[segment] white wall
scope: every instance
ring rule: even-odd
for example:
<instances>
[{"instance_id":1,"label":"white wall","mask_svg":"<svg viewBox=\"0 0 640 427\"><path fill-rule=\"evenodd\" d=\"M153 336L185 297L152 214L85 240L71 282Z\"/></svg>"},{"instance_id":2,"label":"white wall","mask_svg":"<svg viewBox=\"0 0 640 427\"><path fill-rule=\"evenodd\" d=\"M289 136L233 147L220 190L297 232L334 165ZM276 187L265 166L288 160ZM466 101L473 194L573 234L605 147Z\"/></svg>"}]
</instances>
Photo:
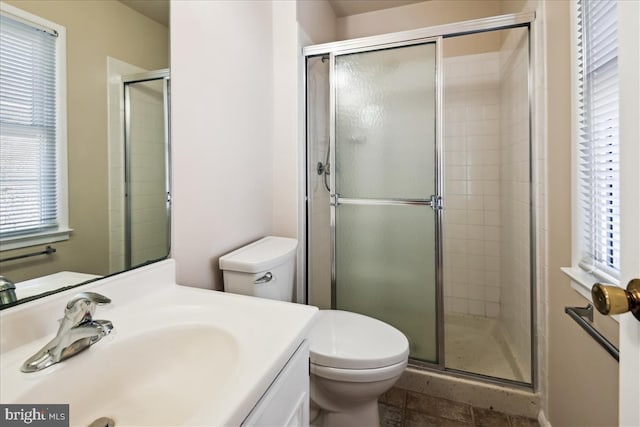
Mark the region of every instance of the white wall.
<instances>
[{"instance_id":1,"label":"white wall","mask_svg":"<svg viewBox=\"0 0 640 427\"><path fill-rule=\"evenodd\" d=\"M346 39L407 30L482 17L499 15L501 10L501 0L480 1L474 0L457 0L453 2L446 0L431 0L408 5L339 18L338 23L338 35L341 39Z\"/></svg>"},{"instance_id":2,"label":"white wall","mask_svg":"<svg viewBox=\"0 0 640 427\"><path fill-rule=\"evenodd\" d=\"M171 2L172 135L173 217L172 257L177 260L177 282L197 287L222 289L222 278L217 266L220 255L272 232L274 220L273 202L274 198L274 64L272 2L258 0L245 2L223 1L208 2L196 1Z\"/></svg>"},{"instance_id":3,"label":"white wall","mask_svg":"<svg viewBox=\"0 0 640 427\"><path fill-rule=\"evenodd\" d=\"M320 44L337 40L337 19L331 5L325 0L297 0L297 19L300 26L312 44Z\"/></svg>"},{"instance_id":4,"label":"white wall","mask_svg":"<svg viewBox=\"0 0 640 427\"><path fill-rule=\"evenodd\" d=\"M272 111L273 125L273 189L273 233L284 237L296 237L298 233L298 150L302 148L298 142L298 114L304 115L304 111L298 111L298 63L301 53L298 41L298 27L296 23L296 2L286 1L273 1L273 72L274 102ZM304 168L304 163L299 166Z\"/></svg>"},{"instance_id":5,"label":"white wall","mask_svg":"<svg viewBox=\"0 0 640 427\"><path fill-rule=\"evenodd\" d=\"M218 268L218 258L229 251L268 234L296 237L302 218L299 214L299 183L301 148L299 138L299 72L300 49L297 19L307 22L302 27L321 39L334 37L335 18L326 0L311 3L287 1L226 1L206 2L185 0L171 3L172 134L173 192L173 240L172 255L178 262L178 280L182 283L205 288L222 289L222 277Z\"/></svg>"}]
</instances>

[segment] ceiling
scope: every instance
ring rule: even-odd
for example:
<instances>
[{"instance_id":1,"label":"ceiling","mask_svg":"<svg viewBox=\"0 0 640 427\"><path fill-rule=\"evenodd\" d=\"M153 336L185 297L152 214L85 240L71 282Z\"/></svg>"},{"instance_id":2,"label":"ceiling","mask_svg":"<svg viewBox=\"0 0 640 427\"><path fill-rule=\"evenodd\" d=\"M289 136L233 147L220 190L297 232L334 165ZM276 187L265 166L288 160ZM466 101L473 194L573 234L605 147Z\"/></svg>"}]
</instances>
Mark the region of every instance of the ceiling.
<instances>
[{"instance_id":1,"label":"ceiling","mask_svg":"<svg viewBox=\"0 0 640 427\"><path fill-rule=\"evenodd\" d=\"M421 2L426 0L328 0L332 7L335 14L338 18L353 15L390 8Z\"/></svg>"},{"instance_id":2,"label":"ceiling","mask_svg":"<svg viewBox=\"0 0 640 427\"><path fill-rule=\"evenodd\" d=\"M379 10L402 6L421 2L426 0L328 0L337 18ZM118 0L122 3L155 21L165 26L169 27L169 0ZM303 0L306 1L314 1L312 0Z\"/></svg>"},{"instance_id":3,"label":"ceiling","mask_svg":"<svg viewBox=\"0 0 640 427\"><path fill-rule=\"evenodd\" d=\"M120 2L153 20L169 28L169 0L119 0Z\"/></svg>"}]
</instances>

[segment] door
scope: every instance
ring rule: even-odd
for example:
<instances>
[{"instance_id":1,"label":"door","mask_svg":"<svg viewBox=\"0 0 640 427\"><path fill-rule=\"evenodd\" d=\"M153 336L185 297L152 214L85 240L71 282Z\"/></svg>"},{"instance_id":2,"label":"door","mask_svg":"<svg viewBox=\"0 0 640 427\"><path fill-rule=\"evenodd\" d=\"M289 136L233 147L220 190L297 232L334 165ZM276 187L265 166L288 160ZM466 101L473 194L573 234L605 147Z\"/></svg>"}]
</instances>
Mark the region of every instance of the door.
<instances>
[{"instance_id":1,"label":"door","mask_svg":"<svg viewBox=\"0 0 640 427\"><path fill-rule=\"evenodd\" d=\"M640 84L638 78L638 72L640 65L640 2L634 1L618 1L619 39L620 115L621 173L621 284L626 285L632 278L640 278L640 184L640 105ZM620 409L619 418L621 426L640 426L640 334L640 324L631 313L620 315L620 338L619 395Z\"/></svg>"},{"instance_id":2,"label":"door","mask_svg":"<svg viewBox=\"0 0 640 427\"><path fill-rule=\"evenodd\" d=\"M370 316L386 322L401 330L409 339L412 358L434 363L438 362L438 292L437 279L439 211L435 205L438 199L436 117L436 41L424 41L419 43L382 49L332 55L333 66L332 163L336 170L331 175L333 234L333 267L332 276L334 307Z\"/></svg>"}]
</instances>

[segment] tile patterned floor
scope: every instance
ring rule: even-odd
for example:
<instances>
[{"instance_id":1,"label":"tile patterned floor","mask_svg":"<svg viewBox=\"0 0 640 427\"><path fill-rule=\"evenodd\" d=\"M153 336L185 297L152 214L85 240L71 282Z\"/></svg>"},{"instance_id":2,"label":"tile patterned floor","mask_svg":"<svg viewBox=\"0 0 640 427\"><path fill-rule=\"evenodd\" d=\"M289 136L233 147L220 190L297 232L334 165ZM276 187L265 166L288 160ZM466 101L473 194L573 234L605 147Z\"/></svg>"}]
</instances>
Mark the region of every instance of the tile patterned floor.
<instances>
[{"instance_id":1,"label":"tile patterned floor","mask_svg":"<svg viewBox=\"0 0 640 427\"><path fill-rule=\"evenodd\" d=\"M396 388L392 388L379 399L379 406L381 427L539 427L537 420L503 414L490 409L478 408L462 403Z\"/></svg>"}]
</instances>

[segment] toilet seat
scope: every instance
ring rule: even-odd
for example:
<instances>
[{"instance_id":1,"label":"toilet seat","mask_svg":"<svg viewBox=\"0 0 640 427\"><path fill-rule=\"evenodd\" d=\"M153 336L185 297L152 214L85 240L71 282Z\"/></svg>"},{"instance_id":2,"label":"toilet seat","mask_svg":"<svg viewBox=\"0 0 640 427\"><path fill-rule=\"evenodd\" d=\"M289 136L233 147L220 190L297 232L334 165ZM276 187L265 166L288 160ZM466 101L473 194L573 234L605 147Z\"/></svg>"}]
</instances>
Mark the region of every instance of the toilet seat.
<instances>
[{"instance_id":1,"label":"toilet seat","mask_svg":"<svg viewBox=\"0 0 640 427\"><path fill-rule=\"evenodd\" d=\"M355 313L337 310L321 310L317 315L309 336L310 348L310 359L312 367L327 375L331 375L332 368L335 375L339 375L339 379L345 379L346 376L374 378L366 375L387 375L383 372L397 371L400 364L406 366L409 350L409 343L404 334L390 325L379 320ZM360 373L346 372L359 369ZM379 370L381 372L363 372ZM333 378L324 375L320 375L326 378Z\"/></svg>"},{"instance_id":2,"label":"toilet seat","mask_svg":"<svg viewBox=\"0 0 640 427\"><path fill-rule=\"evenodd\" d=\"M314 363L310 363L310 370L311 374L331 380L347 382L369 382L382 381L397 377L403 372L407 365L407 359L405 361L392 365L379 368L367 369L347 369L335 368L318 365Z\"/></svg>"}]
</instances>

